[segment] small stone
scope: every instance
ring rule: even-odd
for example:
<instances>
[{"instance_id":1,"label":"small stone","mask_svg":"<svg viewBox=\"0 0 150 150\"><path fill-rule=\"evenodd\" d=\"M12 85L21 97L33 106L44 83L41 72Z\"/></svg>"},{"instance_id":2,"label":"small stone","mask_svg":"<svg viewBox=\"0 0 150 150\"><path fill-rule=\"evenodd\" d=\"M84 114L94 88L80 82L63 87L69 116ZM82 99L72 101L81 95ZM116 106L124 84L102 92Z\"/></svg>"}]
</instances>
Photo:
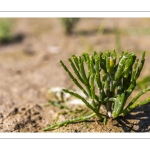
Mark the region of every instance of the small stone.
<instances>
[{"instance_id":1,"label":"small stone","mask_svg":"<svg viewBox=\"0 0 150 150\"><path fill-rule=\"evenodd\" d=\"M139 130L139 125L133 125L133 129L137 131Z\"/></svg>"}]
</instances>

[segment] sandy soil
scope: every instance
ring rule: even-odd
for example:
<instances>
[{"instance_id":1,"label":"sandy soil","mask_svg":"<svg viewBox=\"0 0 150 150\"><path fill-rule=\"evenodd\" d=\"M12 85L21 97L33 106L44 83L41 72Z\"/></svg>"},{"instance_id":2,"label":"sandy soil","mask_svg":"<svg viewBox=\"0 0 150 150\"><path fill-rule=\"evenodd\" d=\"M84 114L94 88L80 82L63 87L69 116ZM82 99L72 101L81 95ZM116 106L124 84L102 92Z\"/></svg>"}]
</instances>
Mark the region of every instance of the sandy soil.
<instances>
[{"instance_id":1,"label":"sandy soil","mask_svg":"<svg viewBox=\"0 0 150 150\"><path fill-rule=\"evenodd\" d=\"M150 51L149 53L150 45L150 32L149 34L150 19L145 18L143 19L118 19L120 18L108 19L92 18L80 19L72 36L66 36L63 31L63 29L58 18L29 19L25 18L13 19L15 26L13 32L16 36L21 34L21 39L14 42L0 45L0 103L0 132L43 132L43 128L53 123L58 113L64 111L51 105L45 106L48 101L46 98L46 93L49 88L54 87L63 87L68 88L72 86L73 84L61 66L58 60L63 60L68 66L67 58L74 54L78 55L85 51L95 50L98 51L104 51L111 50L118 47L117 40L114 32L117 27L121 32L119 40L120 49L134 52L140 57L143 50L147 50L145 65L140 77L147 75L149 75L150 71L149 65L150 59ZM150 105L138 108L124 118L120 118L116 120L109 119L106 126L95 118L89 121L75 124L71 124L48 132L149 132L150 128ZM68 112L64 115L60 115L57 120L58 122L62 120L69 119L70 113ZM150 93L141 98L141 99L150 95ZM133 98L137 91L130 97Z\"/></svg>"}]
</instances>

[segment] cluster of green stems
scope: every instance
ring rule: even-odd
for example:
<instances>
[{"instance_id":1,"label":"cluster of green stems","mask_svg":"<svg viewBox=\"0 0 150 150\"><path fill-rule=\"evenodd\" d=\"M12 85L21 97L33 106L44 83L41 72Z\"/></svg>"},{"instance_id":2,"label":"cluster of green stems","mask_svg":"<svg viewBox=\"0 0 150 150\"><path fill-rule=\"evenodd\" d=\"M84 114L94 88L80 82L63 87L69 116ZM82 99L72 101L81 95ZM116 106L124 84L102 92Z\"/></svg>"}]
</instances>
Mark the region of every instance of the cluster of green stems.
<instances>
[{"instance_id":1,"label":"cluster of green stems","mask_svg":"<svg viewBox=\"0 0 150 150\"><path fill-rule=\"evenodd\" d=\"M74 74L70 72L66 65L61 61L60 62L64 69L68 74L72 80L86 96L86 98L71 90L63 89L63 91L72 95L83 101L87 107L93 111L93 114L83 117L76 118L72 120L66 121L64 123L56 124L55 127L61 126L68 123L74 122L78 122L83 121L95 115L99 118L99 120L105 122L107 118L116 118L120 116L124 116L130 112L130 111L136 107L141 106L150 102L150 97L140 102L136 102L138 98L150 90L150 88L147 88L142 91L130 101L130 103L125 107L127 101L129 97L135 88L136 86L136 82L139 76L144 64L145 60L145 52L143 52L141 60L139 64L139 60L134 53L122 52L119 58L117 64L117 54L115 50L111 52L104 52L106 53L100 52L101 53L94 52L93 56L88 54L89 53L84 53L78 57L74 55L68 59L71 66L74 72ZM106 114L102 113L101 106L104 106L106 110ZM51 127L44 129L52 129L54 126L49 126Z\"/></svg>"}]
</instances>

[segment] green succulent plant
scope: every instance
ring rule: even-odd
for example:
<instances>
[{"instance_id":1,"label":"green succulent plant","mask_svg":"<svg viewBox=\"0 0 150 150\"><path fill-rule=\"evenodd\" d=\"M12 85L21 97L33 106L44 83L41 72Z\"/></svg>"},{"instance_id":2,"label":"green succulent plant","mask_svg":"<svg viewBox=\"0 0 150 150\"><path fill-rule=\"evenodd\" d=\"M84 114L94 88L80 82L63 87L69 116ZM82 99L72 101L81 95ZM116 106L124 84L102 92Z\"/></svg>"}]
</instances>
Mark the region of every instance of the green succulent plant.
<instances>
[{"instance_id":1,"label":"green succulent plant","mask_svg":"<svg viewBox=\"0 0 150 150\"><path fill-rule=\"evenodd\" d=\"M86 96L88 98L85 98L77 93L67 89L63 89L63 91L72 95L82 100L85 104L93 113L88 116L81 117L70 120L50 126L43 130L48 130L70 123L83 121L89 119L95 115L102 121L106 124L107 118L117 118L120 116L125 116L136 107L144 105L150 102L150 97L142 101L137 102L138 98L147 92L150 91L150 87L143 90L137 95L127 104L127 100L134 90L136 86L136 82L139 76L144 64L145 60L145 52L143 52L142 57L140 63L135 53L122 52L117 63L117 54L115 50L111 52L104 52L106 53L100 52L101 53L94 52L93 56L88 54L89 53L84 53L78 57L74 55L68 59L71 66L74 72L74 76L71 72L61 60L60 62L64 69L68 74L72 80ZM106 110L105 114L100 110L101 106L104 106Z\"/></svg>"},{"instance_id":2,"label":"green succulent plant","mask_svg":"<svg viewBox=\"0 0 150 150\"><path fill-rule=\"evenodd\" d=\"M65 33L68 35L72 34L73 30L75 26L79 20L79 18L61 18L61 21L63 26L65 30Z\"/></svg>"}]
</instances>

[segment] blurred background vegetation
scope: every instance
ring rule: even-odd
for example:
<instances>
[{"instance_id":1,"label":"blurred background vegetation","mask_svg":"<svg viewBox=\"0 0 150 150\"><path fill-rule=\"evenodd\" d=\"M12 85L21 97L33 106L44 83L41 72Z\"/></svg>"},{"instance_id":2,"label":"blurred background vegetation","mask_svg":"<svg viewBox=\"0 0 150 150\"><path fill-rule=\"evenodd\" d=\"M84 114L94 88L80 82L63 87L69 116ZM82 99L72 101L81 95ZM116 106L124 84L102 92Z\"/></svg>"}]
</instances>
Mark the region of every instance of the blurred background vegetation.
<instances>
[{"instance_id":1,"label":"blurred background vegetation","mask_svg":"<svg viewBox=\"0 0 150 150\"><path fill-rule=\"evenodd\" d=\"M61 18L61 22L64 28L65 34L69 34L68 35L72 34L74 28L79 20L79 18Z\"/></svg>"},{"instance_id":2,"label":"blurred background vegetation","mask_svg":"<svg viewBox=\"0 0 150 150\"><path fill-rule=\"evenodd\" d=\"M7 44L20 41L22 40L22 36L21 34L17 34L17 35L14 33L13 32L14 28L16 28L15 23L15 19L5 18L0 18L0 43L1 45L6 44Z\"/></svg>"},{"instance_id":3,"label":"blurred background vegetation","mask_svg":"<svg viewBox=\"0 0 150 150\"><path fill-rule=\"evenodd\" d=\"M34 56L31 58L36 59L37 55L46 54L45 59L48 59L50 55L50 57L57 57L54 61L57 64L62 57L65 59L73 54L80 54L85 51L90 53L94 51L106 51L115 49L119 53L126 50L135 52L136 54L140 56L143 50L147 51L146 56L146 65L138 83L139 84L138 88L142 88L150 84L150 79L149 75L150 71L148 64L150 60L150 24L150 18L0 18L0 58L2 61L11 60L19 60L23 61L23 58ZM51 86L56 85L60 79L56 79L55 83L52 83ZM54 74L53 70L50 71ZM58 65L54 65L53 67ZM9 50L10 51L4 51Z\"/></svg>"},{"instance_id":4,"label":"blurred background vegetation","mask_svg":"<svg viewBox=\"0 0 150 150\"><path fill-rule=\"evenodd\" d=\"M10 42L13 38L12 32L13 24L13 23L11 19L0 19L0 43L5 43Z\"/></svg>"}]
</instances>

